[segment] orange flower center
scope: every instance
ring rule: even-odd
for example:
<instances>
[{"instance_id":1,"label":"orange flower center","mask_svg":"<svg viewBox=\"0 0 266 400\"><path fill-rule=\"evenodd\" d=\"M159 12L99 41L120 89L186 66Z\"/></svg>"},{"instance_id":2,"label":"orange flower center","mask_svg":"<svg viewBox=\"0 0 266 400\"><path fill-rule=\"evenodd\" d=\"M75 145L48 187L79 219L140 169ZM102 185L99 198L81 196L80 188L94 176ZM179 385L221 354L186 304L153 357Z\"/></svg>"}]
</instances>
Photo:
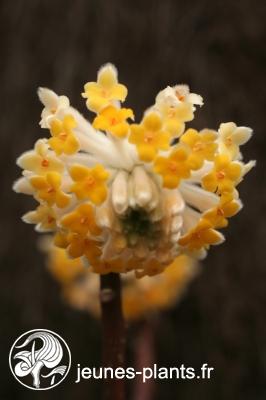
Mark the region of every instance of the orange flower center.
<instances>
[{"instance_id":1,"label":"orange flower center","mask_svg":"<svg viewBox=\"0 0 266 400\"><path fill-rule=\"evenodd\" d=\"M48 216L47 218L47 222L50 224L52 224L55 220L52 216Z\"/></svg>"},{"instance_id":2,"label":"orange flower center","mask_svg":"<svg viewBox=\"0 0 266 400\"><path fill-rule=\"evenodd\" d=\"M220 216L224 216L224 212L223 209L219 208L217 210L217 215Z\"/></svg>"},{"instance_id":3,"label":"orange flower center","mask_svg":"<svg viewBox=\"0 0 266 400\"><path fill-rule=\"evenodd\" d=\"M170 161L168 167L168 169L172 172L176 172L177 170L177 163L174 161Z\"/></svg>"},{"instance_id":4,"label":"orange flower center","mask_svg":"<svg viewBox=\"0 0 266 400\"><path fill-rule=\"evenodd\" d=\"M218 180L221 180L225 178L225 172L223 171L218 171L216 175Z\"/></svg>"},{"instance_id":5,"label":"orange flower center","mask_svg":"<svg viewBox=\"0 0 266 400\"><path fill-rule=\"evenodd\" d=\"M114 117L112 117L110 121L111 126L113 126L117 124L118 122L116 118Z\"/></svg>"},{"instance_id":6,"label":"orange flower center","mask_svg":"<svg viewBox=\"0 0 266 400\"><path fill-rule=\"evenodd\" d=\"M231 146L233 142L231 137L230 136L226 138L225 142L227 146Z\"/></svg>"},{"instance_id":7,"label":"orange flower center","mask_svg":"<svg viewBox=\"0 0 266 400\"><path fill-rule=\"evenodd\" d=\"M175 93L176 93L176 97L181 101L184 101L185 97L185 96L180 93L176 90Z\"/></svg>"},{"instance_id":8,"label":"orange flower center","mask_svg":"<svg viewBox=\"0 0 266 400\"><path fill-rule=\"evenodd\" d=\"M81 225L82 224L86 224L86 223L88 220L88 218L86 217L81 217L80 220Z\"/></svg>"},{"instance_id":9,"label":"orange flower center","mask_svg":"<svg viewBox=\"0 0 266 400\"><path fill-rule=\"evenodd\" d=\"M62 141L65 141L67 137L67 133L63 132L62 132L58 135L59 137Z\"/></svg>"},{"instance_id":10,"label":"orange flower center","mask_svg":"<svg viewBox=\"0 0 266 400\"><path fill-rule=\"evenodd\" d=\"M201 239L200 231L196 231L198 232L194 232L192 235L192 239L197 240Z\"/></svg>"},{"instance_id":11,"label":"orange flower center","mask_svg":"<svg viewBox=\"0 0 266 400\"><path fill-rule=\"evenodd\" d=\"M90 186L94 185L95 182L95 178L93 176L89 176L86 181L87 185Z\"/></svg>"},{"instance_id":12,"label":"orange flower center","mask_svg":"<svg viewBox=\"0 0 266 400\"><path fill-rule=\"evenodd\" d=\"M49 161L47 159L43 159L41 163L42 167L48 167L49 165Z\"/></svg>"},{"instance_id":13,"label":"orange flower center","mask_svg":"<svg viewBox=\"0 0 266 400\"><path fill-rule=\"evenodd\" d=\"M109 96L109 92L107 90L103 89L102 88L101 95L105 98L107 98Z\"/></svg>"},{"instance_id":14,"label":"orange flower center","mask_svg":"<svg viewBox=\"0 0 266 400\"><path fill-rule=\"evenodd\" d=\"M47 193L49 193L50 194L55 192L55 188L51 186L47 189Z\"/></svg>"},{"instance_id":15,"label":"orange flower center","mask_svg":"<svg viewBox=\"0 0 266 400\"><path fill-rule=\"evenodd\" d=\"M204 146L202 142L196 142L192 149L193 149L193 151L197 152L203 150L204 148Z\"/></svg>"},{"instance_id":16,"label":"orange flower center","mask_svg":"<svg viewBox=\"0 0 266 400\"><path fill-rule=\"evenodd\" d=\"M152 143L152 142L154 138L154 134L151 132L147 132L145 133L144 142L147 143Z\"/></svg>"}]
</instances>

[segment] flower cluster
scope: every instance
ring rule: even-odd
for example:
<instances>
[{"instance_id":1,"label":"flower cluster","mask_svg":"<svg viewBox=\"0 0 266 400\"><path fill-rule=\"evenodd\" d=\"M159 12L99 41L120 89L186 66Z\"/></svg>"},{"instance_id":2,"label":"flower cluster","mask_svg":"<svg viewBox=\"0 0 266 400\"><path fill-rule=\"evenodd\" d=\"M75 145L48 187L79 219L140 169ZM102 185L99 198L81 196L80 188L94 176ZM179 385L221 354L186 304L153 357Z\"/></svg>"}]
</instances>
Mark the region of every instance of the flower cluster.
<instances>
[{"instance_id":1,"label":"flower cluster","mask_svg":"<svg viewBox=\"0 0 266 400\"><path fill-rule=\"evenodd\" d=\"M134 271L138 277L155 275L163 271L177 256L185 253L200 258L204 257L210 246L223 242L224 236L218 229L226 227L229 218L235 215L242 207L236 187L255 163L251 161L245 165L239 148L250 139L252 132L250 128L237 126L231 122L221 124L218 130L206 129L199 131L185 127L185 123L192 120L197 106L203 106L202 97L190 91L187 85L178 85L164 89L157 96L154 104L147 110L139 123L134 122L133 110L121 106L127 95L127 88L118 82L117 71L113 65L108 64L99 69L97 81L87 83L82 94L88 107L95 115L91 125L76 109L71 107L68 99L64 96L59 96L49 89L40 88L38 94L44 106L41 116L40 126L50 132L50 138L38 140L33 150L27 152L18 158L18 164L23 170L23 175L14 185L15 191L31 195L39 202L39 207L23 216L25 222L35 224L38 231L54 231L54 245L66 250L71 258L82 257L95 273L123 272Z\"/></svg>"},{"instance_id":2,"label":"flower cluster","mask_svg":"<svg viewBox=\"0 0 266 400\"><path fill-rule=\"evenodd\" d=\"M152 277L144 277L141 279L137 279L134 273L130 272L122 275L122 301L123 313L126 319L131 321L148 316L152 312L154 313L170 307L182 296L188 285L198 272L199 268L193 259L185 255L181 255L176 258L166 269L163 273ZM77 309L88 311L93 317L100 317L100 305L98 293L99 289L98 275L91 272L84 264L80 258L70 259L67 255L65 250L51 245L48 240L45 245L48 256L48 269L61 286L63 299L73 307Z\"/></svg>"}]
</instances>

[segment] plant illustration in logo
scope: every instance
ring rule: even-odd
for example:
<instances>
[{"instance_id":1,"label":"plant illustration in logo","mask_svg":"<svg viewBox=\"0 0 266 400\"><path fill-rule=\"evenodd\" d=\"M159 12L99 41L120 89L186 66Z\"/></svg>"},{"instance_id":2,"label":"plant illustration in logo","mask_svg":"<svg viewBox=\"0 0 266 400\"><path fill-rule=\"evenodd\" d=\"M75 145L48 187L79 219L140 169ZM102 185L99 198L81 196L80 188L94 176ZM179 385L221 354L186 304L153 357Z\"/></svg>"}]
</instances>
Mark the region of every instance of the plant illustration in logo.
<instances>
[{"instance_id":1,"label":"plant illustration in logo","mask_svg":"<svg viewBox=\"0 0 266 400\"><path fill-rule=\"evenodd\" d=\"M13 356L13 359L21 360L15 365L14 371L17 377L24 377L31 374L33 378L33 385L36 389L40 389L40 377L47 378L52 377L50 384L50 386L54 385L56 374L64 375L67 369L66 365L58 366L63 356L63 349L58 339L51 334L45 331L39 331L32 334L20 345L15 348L23 348L32 342L32 346L30 351L24 350L20 351ZM44 345L39 350L35 350L36 343L36 339L41 339ZM53 370L45 375L41 375L41 371L43 367Z\"/></svg>"}]
</instances>

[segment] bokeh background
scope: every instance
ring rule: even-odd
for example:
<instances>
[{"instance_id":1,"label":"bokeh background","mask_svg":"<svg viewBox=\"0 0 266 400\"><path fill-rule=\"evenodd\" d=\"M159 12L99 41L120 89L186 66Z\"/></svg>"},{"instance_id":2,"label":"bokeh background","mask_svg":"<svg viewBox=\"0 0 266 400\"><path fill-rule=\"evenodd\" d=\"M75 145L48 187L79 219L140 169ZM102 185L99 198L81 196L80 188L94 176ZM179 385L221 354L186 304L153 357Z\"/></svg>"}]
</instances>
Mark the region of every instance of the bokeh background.
<instances>
[{"instance_id":1,"label":"bokeh background","mask_svg":"<svg viewBox=\"0 0 266 400\"><path fill-rule=\"evenodd\" d=\"M266 397L266 283L265 158L266 144L265 127L266 3L262 0L221 1L205 0L194 1L172 0L157 1L95 0L1 0L0 5L1 10L0 33L1 58L0 69L1 91L0 128L1 212L0 235L1 270L0 293L1 299L0 382L1 400L58 399L99 399L101 383L86 381L78 386L73 383L74 376L56 389L46 392L35 392L25 389L14 380L8 368L8 351L14 339L28 329L45 328L61 333L71 347L74 364L93 365L99 363L100 345L99 324L85 313L75 311L62 303L58 286L46 271L43 258L36 248L37 235L31 227L21 222L20 216L33 207L32 200L25 196L13 194L11 184L18 176L19 170L15 165L16 156L29 148L42 133L38 125L41 108L36 96L36 89L39 85L51 87L59 93L70 97L73 105L86 114L85 104L80 95L84 82L95 79L97 68L109 60L119 66L120 80L129 86L128 104L134 108L138 117L151 104L156 93L168 84L187 83L205 98L205 106L198 111L194 126L217 128L220 122L234 121L238 124L254 127L255 134L244 150L246 159L257 159L258 164L241 185L241 195L245 206L242 212L233 219L226 233L227 240L223 245L213 249L204 263L201 274L192 284L179 306L164 314L155 331L156 337L157 363L161 366L181 364L197 367L206 362L216 370L210 381L165 381L156 385L155 399L183 399L260 400ZM134 345L135 330L131 328L129 348Z\"/></svg>"}]
</instances>

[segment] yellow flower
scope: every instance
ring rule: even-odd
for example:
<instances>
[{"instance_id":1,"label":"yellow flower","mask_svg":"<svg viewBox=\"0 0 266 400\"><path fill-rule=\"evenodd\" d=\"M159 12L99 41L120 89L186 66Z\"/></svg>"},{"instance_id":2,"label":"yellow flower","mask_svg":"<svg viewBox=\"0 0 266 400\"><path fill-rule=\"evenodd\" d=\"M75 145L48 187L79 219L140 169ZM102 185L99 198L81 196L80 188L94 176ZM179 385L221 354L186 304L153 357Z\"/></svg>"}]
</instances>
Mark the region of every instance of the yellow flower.
<instances>
[{"instance_id":1,"label":"yellow flower","mask_svg":"<svg viewBox=\"0 0 266 400\"><path fill-rule=\"evenodd\" d=\"M139 279L145 276L153 277L154 276L161 273L165 268L165 267L160 261L155 258L149 258L151 259L147 260L145 267L145 273L144 270L140 271L137 270L135 274L138 279Z\"/></svg>"},{"instance_id":2,"label":"yellow flower","mask_svg":"<svg viewBox=\"0 0 266 400\"><path fill-rule=\"evenodd\" d=\"M95 118L93 122L93 127L96 129L104 130L111 133L115 136L122 138L127 135L129 129L129 125L126 121L127 117L128 118L134 119L133 110L124 108L119 109L112 106L108 106L97 116Z\"/></svg>"},{"instance_id":3,"label":"yellow flower","mask_svg":"<svg viewBox=\"0 0 266 400\"><path fill-rule=\"evenodd\" d=\"M164 127L171 135L175 137L179 137L184 131L185 127L185 122L193 120L195 108L194 105L203 105L203 99L198 95L190 92L188 85L177 85L173 87L169 87L169 86L160 92L159 93L156 98L155 108L159 110L163 114Z\"/></svg>"},{"instance_id":4,"label":"yellow flower","mask_svg":"<svg viewBox=\"0 0 266 400\"><path fill-rule=\"evenodd\" d=\"M94 316L100 317L100 304L98 300L99 290L99 282L97 274L91 272L83 262L81 258L71 259L67 254L66 250L52 246L48 251L48 258L47 267L53 276L61 285L63 298L74 307L77 309L83 309L90 312Z\"/></svg>"},{"instance_id":5,"label":"yellow flower","mask_svg":"<svg viewBox=\"0 0 266 400\"><path fill-rule=\"evenodd\" d=\"M50 125L51 133L52 137L48 141L51 148L55 151L57 155L64 153L70 155L76 153L79 149L79 143L74 133L73 134L73 130L77 125L75 120L72 115L66 115L62 121L58 119L53 119Z\"/></svg>"},{"instance_id":6,"label":"yellow flower","mask_svg":"<svg viewBox=\"0 0 266 400\"><path fill-rule=\"evenodd\" d=\"M124 101L127 95L127 88L123 85L118 83L117 76L117 72L115 68L112 64L107 64L100 69L98 73L97 82L89 82L85 84L84 88L85 92L81 94L85 98L87 98L86 104L88 109L97 113L106 107L114 103L114 101Z\"/></svg>"},{"instance_id":7,"label":"yellow flower","mask_svg":"<svg viewBox=\"0 0 266 400\"><path fill-rule=\"evenodd\" d=\"M49 250L49 260L48 265L49 269L56 280L60 281L64 285L73 284L77 278L85 273L87 269L79 258L73 259L67 256L66 251L57 247L53 247L51 252Z\"/></svg>"},{"instance_id":8,"label":"yellow flower","mask_svg":"<svg viewBox=\"0 0 266 400\"><path fill-rule=\"evenodd\" d=\"M217 137L217 132L205 129L199 133L194 129L188 129L180 139L180 142L186 144L192 150L188 158L188 164L192 170L196 170L202 167L205 160L212 161L214 160L215 153L217 149L217 145L215 141Z\"/></svg>"},{"instance_id":9,"label":"yellow flower","mask_svg":"<svg viewBox=\"0 0 266 400\"><path fill-rule=\"evenodd\" d=\"M71 189L76 195L79 200L87 199L91 200L94 204L98 205L102 203L106 199L107 195L107 188L105 182L108 178L109 174L102 165L98 164L94 167L90 168L80 165L75 165L70 168L70 177L76 182L72 185Z\"/></svg>"},{"instance_id":10,"label":"yellow flower","mask_svg":"<svg viewBox=\"0 0 266 400\"><path fill-rule=\"evenodd\" d=\"M96 241L87 237L82 236L74 233L70 239L70 243L67 249L69 256L73 258L77 258L82 256L86 257L90 264L95 265L99 262L99 258L101 255L101 251L99 247L99 242Z\"/></svg>"},{"instance_id":11,"label":"yellow flower","mask_svg":"<svg viewBox=\"0 0 266 400\"><path fill-rule=\"evenodd\" d=\"M219 148L220 152L228 155L232 160L241 158L241 154L239 150L240 145L245 144L251 137L252 133L252 129L245 127L238 127L233 121L228 123L221 123L219 130Z\"/></svg>"},{"instance_id":12,"label":"yellow flower","mask_svg":"<svg viewBox=\"0 0 266 400\"><path fill-rule=\"evenodd\" d=\"M210 222L214 228L223 228L227 226L229 221L226 219L236 215L241 208L241 203L240 201L235 199L232 194L227 194L223 196L222 196L219 204L214 208L209 210L203 214L203 218L204 218Z\"/></svg>"},{"instance_id":13,"label":"yellow flower","mask_svg":"<svg viewBox=\"0 0 266 400\"><path fill-rule=\"evenodd\" d=\"M193 119L193 114L191 104L179 102L181 103L177 106L169 106L166 108L162 109L163 123L164 129L168 131L173 137L178 137L184 132L185 126L185 122Z\"/></svg>"},{"instance_id":14,"label":"yellow flower","mask_svg":"<svg viewBox=\"0 0 266 400\"><path fill-rule=\"evenodd\" d=\"M196 273L197 267L194 260L184 255L177 257L162 273L153 277L144 277L140 279L134 279L134 278L123 286L123 309L126 319L134 319L142 317L152 312L167 308L176 302L177 298L181 297L185 289Z\"/></svg>"},{"instance_id":15,"label":"yellow flower","mask_svg":"<svg viewBox=\"0 0 266 400\"><path fill-rule=\"evenodd\" d=\"M93 265L93 266L99 264L99 259L102 253L100 249L100 242L97 241L90 238L85 235L77 233L58 232L54 238L54 245L62 249L66 249L68 254L72 258L78 258L84 256L88 259L89 263Z\"/></svg>"},{"instance_id":16,"label":"yellow flower","mask_svg":"<svg viewBox=\"0 0 266 400\"><path fill-rule=\"evenodd\" d=\"M208 221L202 218L198 223L196 227L194 228L180 239L178 243L182 246L186 247L190 250L200 250L198 249L209 247L209 245L215 245L221 243L223 240L223 235L217 231L213 229L212 224Z\"/></svg>"},{"instance_id":17,"label":"yellow flower","mask_svg":"<svg viewBox=\"0 0 266 400\"><path fill-rule=\"evenodd\" d=\"M241 176L242 170L241 164L238 162L232 162L228 156L224 154L220 154L215 157L214 162L214 166L211 172L202 178L202 184L205 189L212 192L216 192L220 193L227 192L232 192L238 183Z\"/></svg>"},{"instance_id":18,"label":"yellow flower","mask_svg":"<svg viewBox=\"0 0 266 400\"><path fill-rule=\"evenodd\" d=\"M154 171L158 174L162 176L163 180L163 186L167 188L172 189L176 188L179 184L181 179L190 178L190 170L187 161L188 157L188 153L185 147L181 145L177 145L171 153L169 157L156 157L154 164Z\"/></svg>"},{"instance_id":19,"label":"yellow flower","mask_svg":"<svg viewBox=\"0 0 266 400\"><path fill-rule=\"evenodd\" d=\"M46 205L39 205L36 210L26 213L22 218L24 222L31 224L36 224L36 230L39 231L51 231L55 229L56 227L56 216L54 210L50 207Z\"/></svg>"},{"instance_id":20,"label":"yellow flower","mask_svg":"<svg viewBox=\"0 0 266 400\"><path fill-rule=\"evenodd\" d=\"M64 165L54 154L54 153L48 150L49 147L46 140L39 139L35 145L34 150L26 152L18 159L17 164L22 168L26 170L34 172L36 174L41 175L45 174L50 171L54 171L57 172L62 173L64 169Z\"/></svg>"},{"instance_id":21,"label":"yellow flower","mask_svg":"<svg viewBox=\"0 0 266 400\"><path fill-rule=\"evenodd\" d=\"M70 196L66 194L60 189L61 185L61 176L56 172L49 172L44 176L34 176L30 178L30 182L33 188L36 190L37 194L36 193L37 198L46 202L50 206L55 204L60 208L64 208L69 204L70 200Z\"/></svg>"},{"instance_id":22,"label":"yellow flower","mask_svg":"<svg viewBox=\"0 0 266 400\"><path fill-rule=\"evenodd\" d=\"M163 112L163 125L165 129L166 130L174 137L178 137L183 133L185 128L185 124L183 120L179 118L181 117L179 116L180 112L180 109L175 107L169 107L168 109ZM184 106L188 107L188 104Z\"/></svg>"},{"instance_id":23,"label":"yellow flower","mask_svg":"<svg viewBox=\"0 0 266 400\"><path fill-rule=\"evenodd\" d=\"M97 225L95 219L95 213L93 207L89 204L84 203L77 207L74 211L70 213L65 215L61 220L61 224L64 228L68 228L69 230L81 235L85 235L89 232L94 235L98 235L101 231Z\"/></svg>"},{"instance_id":24,"label":"yellow flower","mask_svg":"<svg viewBox=\"0 0 266 400\"><path fill-rule=\"evenodd\" d=\"M144 118L141 124L131 124L131 131L129 137L129 142L136 145L140 159L143 161L149 162L153 160L157 154L159 150L168 150L169 146L170 138L170 134L167 132L162 130L162 120L159 114L153 112L149 112Z\"/></svg>"},{"instance_id":25,"label":"yellow flower","mask_svg":"<svg viewBox=\"0 0 266 400\"><path fill-rule=\"evenodd\" d=\"M97 241L86 238L88 237L83 238L77 235L75 235L72 240L68 249L68 254L73 258L82 256L84 255L90 262L91 263L96 263L101 254L101 250L98 248L99 244Z\"/></svg>"},{"instance_id":26,"label":"yellow flower","mask_svg":"<svg viewBox=\"0 0 266 400\"><path fill-rule=\"evenodd\" d=\"M40 125L43 128L49 128L50 124L49 121L56 117L60 114L66 111L70 106L69 99L65 96L59 96L53 91L39 86L38 91L38 95L40 100L44 106L44 108L41 114L41 118Z\"/></svg>"},{"instance_id":27,"label":"yellow flower","mask_svg":"<svg viewBox=\"0 0 266 400\"><path fill-rule=\"evenodd\" d=\"M60 230L58 230L53 239L53 244L57 247L64 249L65 249L69 246L71 237L74 235L71 233Z\"/></svg>"}]
</instances>

